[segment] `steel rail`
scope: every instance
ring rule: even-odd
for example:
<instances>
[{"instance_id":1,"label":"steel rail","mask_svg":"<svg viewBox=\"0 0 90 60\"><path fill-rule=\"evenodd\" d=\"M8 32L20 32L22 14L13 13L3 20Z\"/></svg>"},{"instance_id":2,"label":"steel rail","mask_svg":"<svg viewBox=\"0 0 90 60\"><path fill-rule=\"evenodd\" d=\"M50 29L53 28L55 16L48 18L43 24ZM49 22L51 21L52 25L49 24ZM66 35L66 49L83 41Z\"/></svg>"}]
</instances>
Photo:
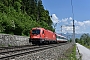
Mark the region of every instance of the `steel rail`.
<instances>
[{"instance_id":1,"label":"steel rail","mask_svg":"<svg viewBox=\"0 0 90 60\"><path fill-rule=\"evenodd\" d=\"M62 43L64 44L57 44L45 45L32 48L30 47L31 48L26 48L15 50L4 52L1 53L1 55L0 59L8 59L13 57L13 58L17 56L20 56L32 53L43 50L55 47L66 44L67 43Z\"/></svg>"}]
</instances>

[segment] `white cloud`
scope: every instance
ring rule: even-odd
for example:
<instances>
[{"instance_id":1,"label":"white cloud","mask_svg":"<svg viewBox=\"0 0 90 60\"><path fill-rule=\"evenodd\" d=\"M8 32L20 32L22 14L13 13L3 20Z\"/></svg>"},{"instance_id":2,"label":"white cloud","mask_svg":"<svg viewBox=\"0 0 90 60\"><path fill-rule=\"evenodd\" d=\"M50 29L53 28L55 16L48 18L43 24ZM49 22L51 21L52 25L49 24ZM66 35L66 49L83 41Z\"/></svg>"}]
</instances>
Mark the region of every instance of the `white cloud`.
<instances>
[{"instance_id":1,"label":"white cloud","mask_svg":"<svg viewBox=\"0 0 90 60\"><path fill-rule=\"evenodd\" d=\"M71 33L72 33L73 27L71 26L63 26L62 29L63 31L61 32L68 33L66 32Z\"/></svg>"},{"instance_id":2,"label":"white cloud","mask_svg":"<svg viewBox=\"0 0 90 60\"><path fill-rule=\"evenodd\" d=\"M58 18L55 14L52 14L51 21L52 19L53 23L59 23L60 22Z\"/></svg>"},{"instance_id":3,"label":"white cloud","mask_svg":"<svg viewBox=\"0 0 90 60\"><path fill-rule=\"evenodd\" d=\"M79 20L76 24L76 25L83 26L84 26L84 22L79 22Z\"/></svg>"},{"instance_id":4,"label":"white cloud","mask_svg":"<svg viewBox=\"0 0 90 60\"><path fill-rule=\"evenodd\" d=\"M89 29L90 31L89 27L90 29L90 20L85 20L87 21L81 21L83 22L77 21L78 22L74 24L76 24L77 27L78 25L78 30L76 26L76 32L79 33L81 32L86 33L90 33Z\"/></svg>"},{"instance_id":5,"label":"white cloud","mask_svg":"<svg viewBox=\"0 0 90 60\"><path fill-rule=\"evenodd\" d=\"M60 21L64 22L67 22L68 20L68 18L63 19Z\"/></svg>"},{"instance_id":6,"label":"white cloud","mask_svg":"<svg viewBox=\"0 0 90 60\"><path fill-rule=\"evenodd\" d=\"M90 33L90 28L89 30L90 26L90 20L80 21L74 20L75 26L75 33L86 33L86 32ZM66 32L71 33L73 32L73 21L72 17L68 17L70 18L66 18L59 20L61 21L60 24L63 24L62 31L62 33L68 33ZM68 24L69 26L67 26ZM66 25L66 26L65 27L65 25ZM70 25L71 25L72 26L70 26Z\"/></svg>"},{"instance_id":7,"label":"white cloud","mask_svg":"<svg viewBox=\"0 0 90 60\"><path fill-rule=\"evenodd\" d=\"M77 23L77 20L74 20L74 23Z\"/></svg>"},{"instance_id":8,"label":"white cloud","mask_svg":"<svg viewBox=\"0 0 90 60\"><path fill-rule=\"evenodd\" d=\"M83 21L85 25L86 24L88 26L90 26L90 20L86 20L88 21Z\"/></svg>"},{"instance_id":9,"label":"white cloud","mask_svg":"<svg viewBox=\"0 0 90 60\"><path fill-rule=\"evenodd\" d=\"M69 17L69 20L73 20L73 18L71 17Z\"/></svg>"}]
</instances>

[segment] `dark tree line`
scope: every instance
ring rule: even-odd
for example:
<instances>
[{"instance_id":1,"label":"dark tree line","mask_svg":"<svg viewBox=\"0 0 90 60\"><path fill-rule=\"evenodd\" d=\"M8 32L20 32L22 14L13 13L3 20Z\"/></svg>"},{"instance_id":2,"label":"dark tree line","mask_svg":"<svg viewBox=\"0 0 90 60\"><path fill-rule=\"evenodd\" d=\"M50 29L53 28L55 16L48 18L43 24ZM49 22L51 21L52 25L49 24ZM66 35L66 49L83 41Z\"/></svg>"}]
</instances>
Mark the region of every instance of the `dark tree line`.
<instances>
[{"instance_id":1,"label":"dark tree line","mask_svg":"<svg viewBox=\"0 0 90 60\"><path fill-rule=\"evenodd\" d=\"M51 20L49 15L49 11L44 9L44 7L42 3L42 0L0 0L0 32L3 33L13 34L20 35L29 35L29 30L30 32L31 28L36 27L41 27L54 31L53 27L52 26L52 20Z\"/></svg>"},{"instance_id":2,"label":"dark tree line","mask_svg":"<svg viewBox=\"0 0 90 60\"><path fill-rule=\"evenodd\" d=\"M85 34L81 35L80 39L76 38L75 40L77 40L75 41L81 44L86 46L90 46L90 35L88 34Z\"/></svg>"}]
</instances>

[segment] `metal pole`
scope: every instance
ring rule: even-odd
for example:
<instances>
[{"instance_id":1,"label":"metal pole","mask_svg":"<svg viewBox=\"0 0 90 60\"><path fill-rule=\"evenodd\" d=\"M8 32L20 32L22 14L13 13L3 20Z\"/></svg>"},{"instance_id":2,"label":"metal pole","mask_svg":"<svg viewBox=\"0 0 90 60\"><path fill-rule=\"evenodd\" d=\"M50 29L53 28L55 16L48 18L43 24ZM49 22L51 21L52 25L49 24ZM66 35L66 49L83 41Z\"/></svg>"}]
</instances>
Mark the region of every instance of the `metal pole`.
<instances>
[{"instance_id":1,"label":"metal pole","mask_svg":"<svg viewBox=\"0 0 90 60\"><path fill-rule=\"evenodd\" d=\"M73 42L75 45L75 30L74 19L73 22Z\"/></svg>"},{"instance_id":2,"label":"metal pole","mask_svg":"<svg viewBox=\"0 0 90 60\"><path fill-rule=\"evenodd\" d=\"M75 45L75 29L74 20L74 16L73 9L72 0L71 1L72 10L73 18L73 41L72 41Z\"/></svg>"},{"instance_id":3,"label":"metal pole","mask_svg":"<svg viewBox=\"0 0 90 60\"><path fill-rule=\"evenodd\" d=\"M61 36L62 34L62 25L61 27Z\"/></svg>"}]
</instances>

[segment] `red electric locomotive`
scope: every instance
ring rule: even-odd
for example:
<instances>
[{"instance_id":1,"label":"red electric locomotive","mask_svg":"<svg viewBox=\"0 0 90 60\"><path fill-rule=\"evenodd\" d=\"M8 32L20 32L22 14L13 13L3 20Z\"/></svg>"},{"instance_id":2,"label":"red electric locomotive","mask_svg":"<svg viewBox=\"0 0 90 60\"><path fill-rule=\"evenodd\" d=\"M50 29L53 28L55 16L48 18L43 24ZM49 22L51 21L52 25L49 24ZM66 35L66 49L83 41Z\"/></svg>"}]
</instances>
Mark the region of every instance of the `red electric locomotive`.
<instances>
[{"instance_id":1,"label":"red electric locomotive","mask_svg":"<svg viewBox=\"0 0 90 60\"><path fill-rule=\"evenodd\" d=\"M47 44L52 43L56 43L57 42L56 35L56 34L49 30L47 30L43 28L39 28L35 27L37 28L32 28L32 30L30 32L30 42L32 42L32 44L40 44L44 43Z\"/></svg>"}]
</instances>

